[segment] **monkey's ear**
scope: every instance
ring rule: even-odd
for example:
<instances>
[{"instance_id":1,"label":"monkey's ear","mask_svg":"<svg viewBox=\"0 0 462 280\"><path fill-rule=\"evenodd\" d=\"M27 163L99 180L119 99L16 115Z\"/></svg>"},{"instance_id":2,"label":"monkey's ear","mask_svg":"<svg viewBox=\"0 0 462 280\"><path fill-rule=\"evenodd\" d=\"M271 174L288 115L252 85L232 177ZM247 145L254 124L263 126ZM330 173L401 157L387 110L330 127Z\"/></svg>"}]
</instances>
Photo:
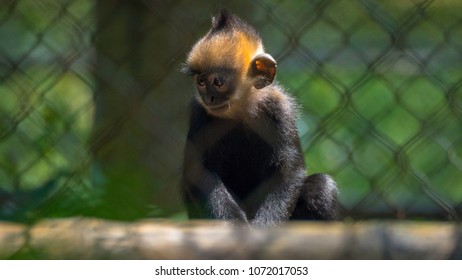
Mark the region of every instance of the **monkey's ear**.
<instances>
[{"instance_id":1,"label":"monkey's ear","mask_svg":"<svg viewBox=\"0 0 462 280\"><path fill-rule=\"evenodd\" d=\"M252 60L251 64L250 75L255 78L254 88L259 89L264 88L272 83L276 74L277 65L275 60L268 54L264 53L258 55Z\"/></svg>"}]
</instances>

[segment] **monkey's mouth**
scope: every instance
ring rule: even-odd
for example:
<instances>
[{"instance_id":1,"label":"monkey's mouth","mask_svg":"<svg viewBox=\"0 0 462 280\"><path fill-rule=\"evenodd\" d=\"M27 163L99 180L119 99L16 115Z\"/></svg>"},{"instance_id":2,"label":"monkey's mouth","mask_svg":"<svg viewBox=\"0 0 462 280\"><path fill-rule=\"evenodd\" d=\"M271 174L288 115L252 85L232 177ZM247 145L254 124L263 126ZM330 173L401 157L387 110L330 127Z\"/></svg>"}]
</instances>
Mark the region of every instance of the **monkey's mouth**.
<instances>
[{"instance_id":1,"label":"monkey's mouth","mask_svg":"<svg viewBox=\"0 0 462 280\"><path fill-rule=\"evenodd\" d=\"M220 104L212 105L208 105L207 108L213 111L221 111L227 109L229 109L231 105L229 101L225 101L227 102L224 102Z\"/></svg>"}]
</instances>

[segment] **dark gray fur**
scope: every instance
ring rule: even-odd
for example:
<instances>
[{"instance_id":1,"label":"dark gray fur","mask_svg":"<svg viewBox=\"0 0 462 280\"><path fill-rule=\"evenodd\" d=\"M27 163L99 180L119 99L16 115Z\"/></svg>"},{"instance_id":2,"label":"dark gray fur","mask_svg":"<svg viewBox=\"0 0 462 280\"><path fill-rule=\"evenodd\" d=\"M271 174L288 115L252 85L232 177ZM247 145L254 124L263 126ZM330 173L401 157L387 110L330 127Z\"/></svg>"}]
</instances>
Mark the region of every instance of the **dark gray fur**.
<instances>
[{"instance_id":1,"label":"dark gray fur","mask_svg":"<svg viewBox=\"0 0 462 280\"><path fill-rule=\"evenodd\" d=\"M306 168L298 134L296 128L296 106L294 100L279 87L273 83L261 89L263 98L259 100L253 116L239 120L222 118L209 114L195 98L191 104L190 124L184 156L182 189L189 217L195 219L221 219L263 226L275 225L288 220L331 220L335 218L337 205L337 186L330 176L323 174L306 175ZM225 32L230 28L240 28L253 29L235 16L226 11L213 18L212 29L208 36L213 36L213 32ZM252 36L258 36L254 30Z\"/></svg>"}]
</instances>

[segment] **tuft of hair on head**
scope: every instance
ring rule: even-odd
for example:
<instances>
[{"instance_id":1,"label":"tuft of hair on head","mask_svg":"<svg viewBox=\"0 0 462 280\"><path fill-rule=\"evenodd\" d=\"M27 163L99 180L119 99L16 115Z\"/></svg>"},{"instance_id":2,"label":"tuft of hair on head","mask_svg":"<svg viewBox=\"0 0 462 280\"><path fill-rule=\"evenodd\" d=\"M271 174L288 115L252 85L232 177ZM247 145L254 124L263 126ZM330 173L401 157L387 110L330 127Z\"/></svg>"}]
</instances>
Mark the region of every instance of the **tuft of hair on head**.
<instances>
[{"instance_id":1,"label":"tuft of hair on head","mask_svg":"<svg viewBox=\"0 0 462 280\"><path fill-rule=\"evenodd\" d=\"M211 32L216 32L232 27L232 21L236 21L236 17L226 9L221 9L217 15L212 17L212 27Z\"/></svg>"},{"instance_id":2,"label":"tuft of hair on head","mask_svg":"<svg viewBox=\"0 0 462 280\"><path fill-rule=\"evenodd\" d=\"M222 9L216 15L212 17L212 25L207 34L196 42L189 53L185 63L182 68L181 72L191 76L203 73L205 71L219 67L237 69L240 74L245 74L253 57L257 54L264 52L262 41L257 31L243 20L226 9Z\"/></svg>"},{"instance_id":3,"label":"tuft of hair on head","mask_svg":"<svg viewBox=\"0 0 462 280\"><path fill-rule=\"evenodd\" d=\"M257 31L251 26L240 18L232 13L226 9L221 9L218 14L212 17L212 26L209 34L213 35L213 34L221 32L238 31L244 32L248 36L252 38L256 41L261 40L259 35Z\"/></svg>"}]
</instances>

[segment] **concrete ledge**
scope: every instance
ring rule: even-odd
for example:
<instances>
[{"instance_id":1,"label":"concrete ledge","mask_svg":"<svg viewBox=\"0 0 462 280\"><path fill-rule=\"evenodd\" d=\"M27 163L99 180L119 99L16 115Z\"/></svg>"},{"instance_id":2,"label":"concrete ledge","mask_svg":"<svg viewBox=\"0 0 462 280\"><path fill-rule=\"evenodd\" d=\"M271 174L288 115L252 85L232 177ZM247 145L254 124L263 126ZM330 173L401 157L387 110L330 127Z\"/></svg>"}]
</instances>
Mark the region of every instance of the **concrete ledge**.
<instances>
[{"instance_id":1,"label":"concrete ledge","mask_svg":"<svg viewBox=\"0 0 462 280\"><path fill-rule=\"evenodd\" d=\"M462 228L459 224L443 222L387 222L377 221L350 223L335 222L331 223L308 222L290 223L280 227L268 229L236 227L226 223L215 221L173 222L165 220L145 220L129 223L83 218L72 218L68 219L45 220L31 226L0 222L0 259L20 257L46 259L455 259L462 259Z\"/></svg>"}]
</instances>

